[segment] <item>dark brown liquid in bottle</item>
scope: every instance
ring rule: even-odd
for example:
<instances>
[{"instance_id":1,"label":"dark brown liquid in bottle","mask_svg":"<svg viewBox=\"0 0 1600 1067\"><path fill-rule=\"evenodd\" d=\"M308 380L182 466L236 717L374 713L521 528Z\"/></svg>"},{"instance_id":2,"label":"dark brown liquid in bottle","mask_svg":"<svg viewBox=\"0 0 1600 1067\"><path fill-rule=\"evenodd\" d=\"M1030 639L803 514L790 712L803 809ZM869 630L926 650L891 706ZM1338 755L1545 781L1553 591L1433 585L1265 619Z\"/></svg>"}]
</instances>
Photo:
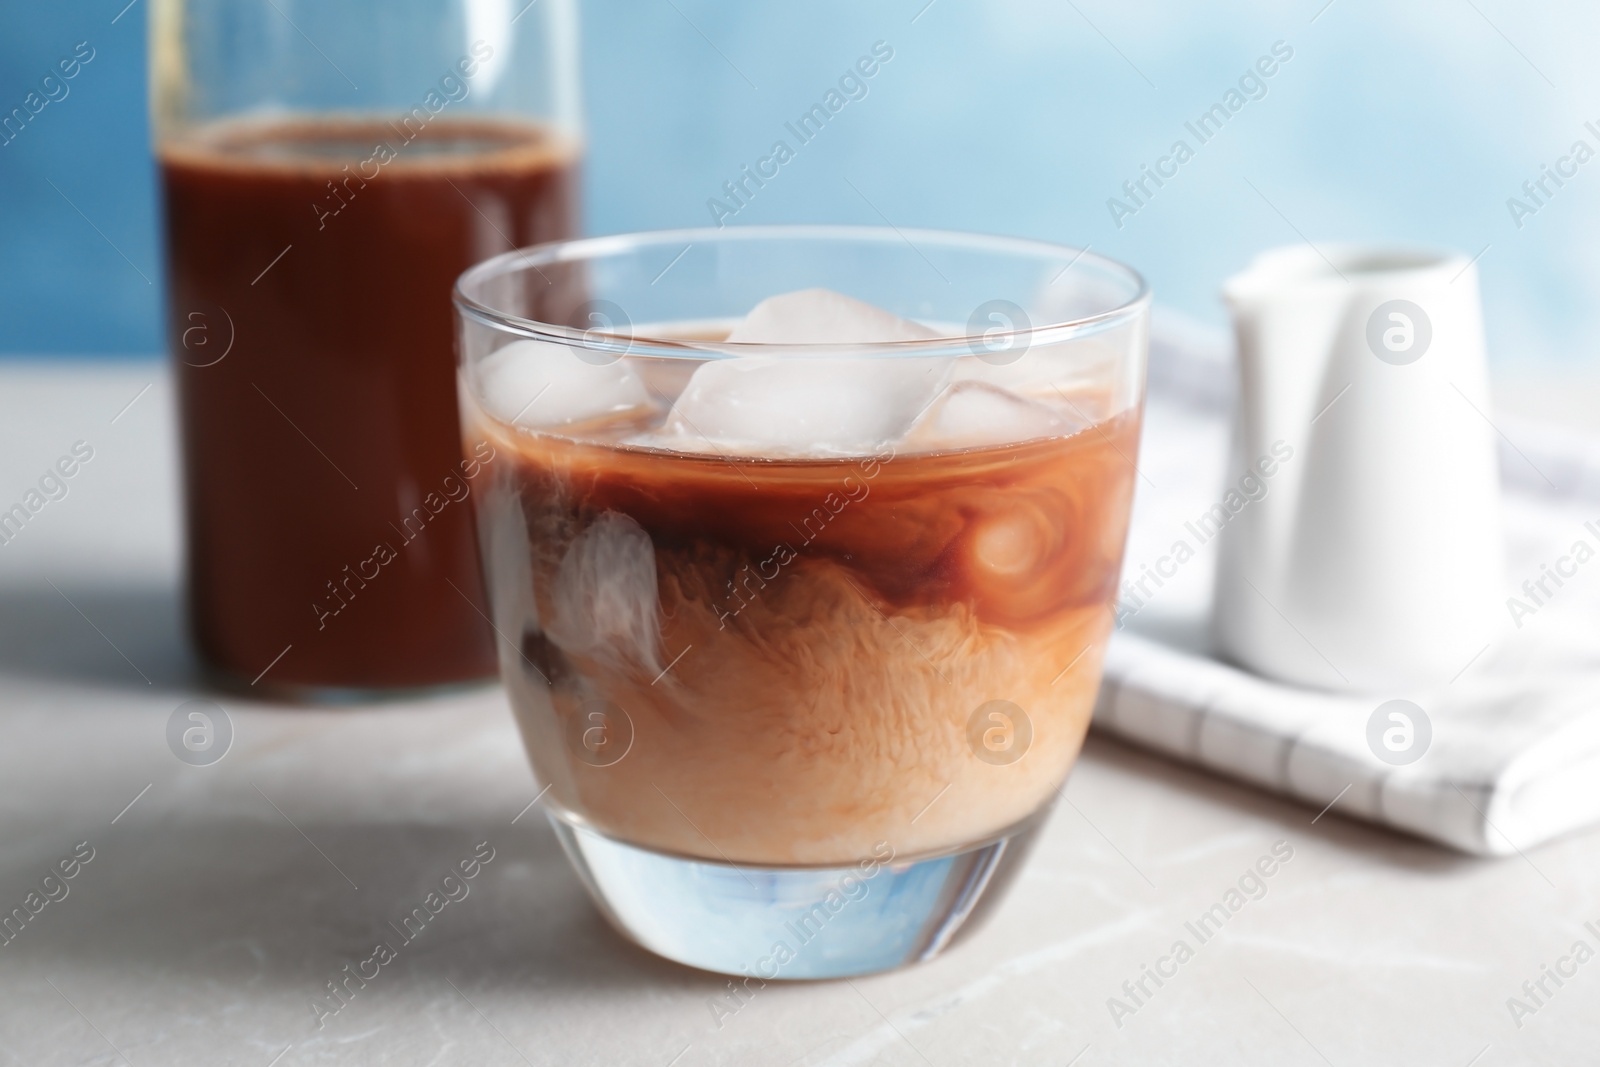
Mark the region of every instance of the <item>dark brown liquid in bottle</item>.
<instances>
[{"instance_id":1,"label":"dark brown liquid in bottle","mask_svg":"<svg viewBox=\"0 0 1600 1067\"><path fill-rule=\"evenodd\" d=\"M451 289L464 268L507 249L572 236L576 227L576 156L570 144L535 126L438 120L419 133L386 123L306 123L225 127L162 148L173 348L175 352L186 486L189 590L192 624L203 658L228 676L281 686L378 688L428 686L486 677L494 672L495 652L478 565L471 494L480 490L476 464L463 463L455 383Z\"/></svg>"}]
</instances>

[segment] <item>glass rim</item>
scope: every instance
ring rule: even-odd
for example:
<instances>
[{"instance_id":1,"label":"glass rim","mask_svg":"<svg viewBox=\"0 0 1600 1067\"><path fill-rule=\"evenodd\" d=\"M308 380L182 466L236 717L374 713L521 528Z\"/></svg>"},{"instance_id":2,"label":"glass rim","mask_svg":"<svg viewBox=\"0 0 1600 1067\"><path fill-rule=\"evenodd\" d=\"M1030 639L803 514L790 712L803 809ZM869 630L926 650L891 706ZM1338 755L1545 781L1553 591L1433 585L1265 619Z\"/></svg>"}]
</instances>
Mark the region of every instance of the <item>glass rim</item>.
<instances>
[{"instance_id":1,"label":"glass rim","mask_svg":"<svg viewBox=\"0 0 1600 1067\"><path fill-rule=\"evenodd\" d=\"M457 313L485 325L528 339L623 355L650 355L683 358L751 356L758 353L827 355L866 354L964 357L978 351L1051 345L1113 329L1135 319L1150 306L1153 291L1141 273L1121 262L1083 248L1034 239L939 229L849 225L780 224L776 225L690 228L644 231L552 241L504 252L471 267L459 276L451 294ZM580 262L650 246L763 240L860 241L908 245L920 254L916 240L943 247L1068 260L1054 281L1081 263L1095 266L1125 283L1132 294L1110 308L1092 314L1004 331L971 332L925 339L814 344L716 341L635 334L625 335L548 323L499 310L468 294L491 279L550 264Z\"/></svg>"}]
</instances>

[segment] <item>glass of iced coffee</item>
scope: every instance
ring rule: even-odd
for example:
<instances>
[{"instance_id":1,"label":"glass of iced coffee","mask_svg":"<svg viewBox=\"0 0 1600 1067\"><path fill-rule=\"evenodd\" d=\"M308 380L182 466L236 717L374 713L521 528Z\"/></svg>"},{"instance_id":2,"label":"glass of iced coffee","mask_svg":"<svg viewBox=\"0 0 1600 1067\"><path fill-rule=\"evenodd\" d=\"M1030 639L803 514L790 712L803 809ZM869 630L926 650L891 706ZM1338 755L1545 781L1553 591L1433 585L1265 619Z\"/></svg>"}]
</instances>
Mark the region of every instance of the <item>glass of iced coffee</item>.
<instances>
[{"instance_id":1,"label":"glass of iced coffee","mask_svg":"<svg viewBox=\"0 0 1600 1067\"><path fill-rule=\"evenodd\" d=\"M867 228L770 227L660 233L548 244L497 257L463 274L456 291L464 454L484 469L474 501L502 673L550 818L598 906L621 931L666 958L755 980L852 976L934 955L999 895L1057 796L1088 728L1112 615L1135 479L1147 341L1149 291L1136 272L1082 250L1023 240Z\"/></svg>"}]
</instances>

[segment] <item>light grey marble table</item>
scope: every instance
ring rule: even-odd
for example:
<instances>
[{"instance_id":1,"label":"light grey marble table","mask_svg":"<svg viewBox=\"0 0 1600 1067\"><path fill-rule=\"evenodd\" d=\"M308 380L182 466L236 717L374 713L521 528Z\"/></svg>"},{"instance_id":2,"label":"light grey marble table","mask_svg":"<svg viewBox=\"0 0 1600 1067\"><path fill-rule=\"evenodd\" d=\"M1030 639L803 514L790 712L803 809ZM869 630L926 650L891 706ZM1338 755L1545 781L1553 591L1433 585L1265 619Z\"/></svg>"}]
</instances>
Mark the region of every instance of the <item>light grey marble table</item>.
<instances>
[{"instance_id":1,"label":"light grey marble table","mask_svg":"<svg viewBox=\"0 0 1600 1067\"><path fill-rule=\"evenodd\" d=\"M937 961L895 974L847 982L768 985L730 1014L723 980L658 960L617 937L592 910L533 800L535 790L503 697L493 688L426 702L337 710L283 707L203 693L185 647L177 590L179 533L169 377L154 363L88 364L68 370L0 363L0 508L9 507L79 440L95 455L0 552L0 914L38 909L0 950L0 1064L44 1065L587 1064L697 1067L706 1064L1423 1064L1593 1063L1600 1059L1600 960L1571 955L1576 941L1600 951L1600 833L1497 862L1475 861L1218 780L1094 737L1031 861L993 922ZM320 1028L312 1003L482 841L495 855L470 887ZM180 703L204 694L227 708L236 734L226 758L208 767L180 763L166 744L167 719ZM1289 858L1203 940L1190 928L1275 847ZM75 876L45 880L63 859Z\"/></svg>"}]
</instances>

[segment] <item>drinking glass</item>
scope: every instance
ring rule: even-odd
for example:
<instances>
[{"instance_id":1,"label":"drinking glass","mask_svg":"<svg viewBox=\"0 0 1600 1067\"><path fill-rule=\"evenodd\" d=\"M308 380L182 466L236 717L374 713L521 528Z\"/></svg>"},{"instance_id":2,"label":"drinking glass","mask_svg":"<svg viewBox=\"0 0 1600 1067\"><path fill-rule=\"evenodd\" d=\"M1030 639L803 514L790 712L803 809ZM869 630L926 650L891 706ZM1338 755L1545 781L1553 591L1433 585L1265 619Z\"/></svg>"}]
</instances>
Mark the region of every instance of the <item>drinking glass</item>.
<instances>
[{"instance_id":1,"label":"drinking glass","mask_svg":"<svg viewBox=\"0 0 1600 1067\"><path fill-rule=\"evenodd\" d=\"M1088 728L1113 612L1135 478L1147 343L1148 288L1134 271L1082 250L1025 240L879 228L775 227L667 232L552 243L500 256L465 273L456 287L464 454L483 467L475 505L503 678L552 824L597 906L620 931L658 954L693 966L757 979L838 977L882 970L934 955L1000 895L1062 786ZM920 324L870 343L801 344L794 324L753 342L729 329L768 296L827 289ZM812 293L790 315L809 331L838 301Z\"/></svg>"},{"instance_id":2,"label":"drinking glass","mask_svg":"<svg viewBox=\"0 0 1600 1067\"><path fill-rule=\"evenodd\" d=\"M493 676L494 661L468 495L476 488L459 455L450 291L461 270L502 250L575 235L580 144L574 11L571 0L338 0L153 0L150 41L154 131L164 193L170 345L176 378L186 501L188 595L192 629L205 665L222 680L316 697L445 685Z\"/></svg>"}]
</instances>

